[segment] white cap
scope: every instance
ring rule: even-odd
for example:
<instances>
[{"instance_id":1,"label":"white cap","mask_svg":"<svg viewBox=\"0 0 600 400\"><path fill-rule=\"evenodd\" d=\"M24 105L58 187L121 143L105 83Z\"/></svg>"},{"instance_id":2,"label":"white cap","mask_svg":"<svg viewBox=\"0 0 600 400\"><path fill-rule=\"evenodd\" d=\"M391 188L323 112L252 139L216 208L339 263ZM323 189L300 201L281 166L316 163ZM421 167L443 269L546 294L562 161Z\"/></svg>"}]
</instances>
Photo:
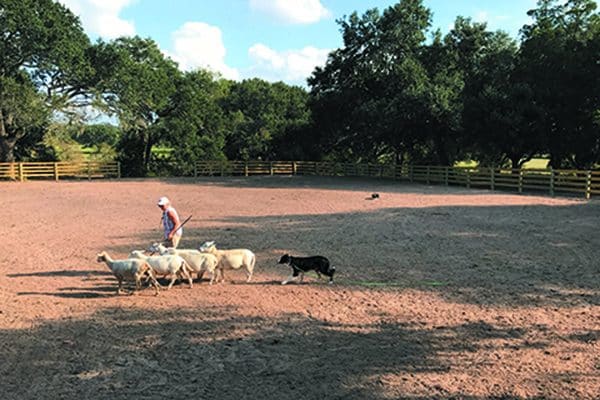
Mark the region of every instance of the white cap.
<instances>
[{"instance_id":1,"label":"white cap","mask_svg":"<svg viewBox=\"0 0 600 400\"><path fill-rule=\"evenodd\" d=\"M163 196L164 197L160 197L157 204L159 206L161 206L169 204L170 202L168 198Z\"/></svg>"}]
</instances>

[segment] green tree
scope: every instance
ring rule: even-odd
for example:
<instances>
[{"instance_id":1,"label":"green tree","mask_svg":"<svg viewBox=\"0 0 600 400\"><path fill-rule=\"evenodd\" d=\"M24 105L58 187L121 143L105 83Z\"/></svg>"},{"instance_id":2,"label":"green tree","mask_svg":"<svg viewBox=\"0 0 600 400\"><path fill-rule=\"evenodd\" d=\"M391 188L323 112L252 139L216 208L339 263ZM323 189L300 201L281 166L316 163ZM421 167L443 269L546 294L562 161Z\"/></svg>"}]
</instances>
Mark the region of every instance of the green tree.
<instances>
[{"instance_id":1,"label":"green tree","mask_svg":"<svg viewBox=\"0 0 600 400\"><path fill-rule=\"evenodd\" d=\"M540 118L538 107L532 100L532 92L528 85L520 80L515 70L518 59L518 48L516 42L505 33L500 31L494 32L487 30L486 24L474 23L469 19L458 17L453 28L446 39L450 46L455 49L458 59L458 63L465 77L465 86L462 94L463 110L462 120L463 132L460 145L476 159L485 164L504 165L510 162L512 168L519 168L542 150L541 138L531 130Z\"/></svg>"},{"instance_id":2,"label":"green tree","mask_svg":"<svg viewBox=\"0 0 600 400\"><path fill-rule=\"evenodd\" d=\"M86 147L91 147L98 146L102 144L106 144L112 147L116 146L120 138L121 134L119 127L108 123L101 123L97 124L88 124L81 126L72 133L72 138L74 139L82 145Z\"/></svg>"},{"instance_id":3,"label":"green tree","mask_svg":"<svg viewBox=\"0 0 600 400\"><path fill-rule=\"evenodd\" d=\"M95 75L89 59L90 44L77 18L70 11L60 4L51 0L0 0L0 161L14 161L14 151L19 142L31 144L35 141L25 139L27 135L39 132L44 116L49 117L51 111L65 111L89 101L89 85Z\"/></svg>"},{"instance_id":4,"label":"green tree","mask_svg":"<svg viewBox=\"0 0 600 400\"><path fill-rule=\"evenodd\" d=\"M523 40L520 51L517 71L520 80L532 89L532 101L539 106L542 114L538 124L532 127L536 135L544 138L544 146L551 158L551 164L555 167L566 167L587 168L600 160L600 130L594 119L600 104L600 64L597 59L600 52L600 16L597 11L596 1L590 0L571 0L564 2L553 0L539 0L537 8L528 12L534 19L533 23L524 27L522 31Z\"/></svg>"},{"instance_id":5,"label":"green tree","mask_svg":"<svg viewBox=\"0 0 600 400\"><path fill-rule=\"evenodd\" d=\"M285 152L284 148L280 147L277 151L275 146L281 146L283 137L291 138L298 129L308 123L309 113L307 102L308 97L306 91L300 87L290 86L281 82L270 83L260 79L252 79L232 83L228 96L223 100L222 104L229 121L225 147L225 154L230 159L273 159L276 155L276 151Z\"/></svg>"},{"instance_id":6,"label":"green tree","mask_svg":"<svg viewBox=\"0 0 600 400\"><path fill-rule=\"evenodd\" d=\"M375 160L393 155L397 162L402 162L405 156L415 157L428 139L423 130L423 121L435 108L430 102L436 98L428 93L432 77L441 85L442 70L433 68L429 70L423 63L423 51L432 13L418 0L403 0L385 10L381 15L377 9L368 10L361 18L355 12L345 20L339 21L344 41L343 47L331 53L325 66L315 70L309 81L311 88L311 104L316 128L324 134L321 146L325 152L336 151L340 157L355 160Z\"/></svg>"},{"instance_id":7,"label":"green tree","mask_svg":"<svg viewBox=\"0 0 600 400\"><path fill-rule=\"evenodd\" d=\"M224 112L219 104L228 93L229 81L216 79L211 72L203 70L188 72L178 82L177 92L172 96L172 108L167 116L163 117L163 122L160 127L164 144L173 150L171 160L176 162L181 169L180 173L188 174L193 171L195 162L201 160L224 159L223 149L225 144L226 123Z\"/></svg>"},{"instance_id":8,"label":"green tree","mask_svg":"<svg viewBox=\"0 0 600 400\"><path fill-rule=\"evenodd\" d=\"M50 110L46 105L42 96L26 73L21 72L15 77L0 77L0 161L11 162L15 160L15 149L23 156L40 140L48 120Z\"/></svg>"},{"instance_id":9,"label":"green tree","mask_svg":"<svg viewBox=\"0 0 600 400\"><path fill-rule=\"evenodd\" d=\"M451 165L461 154L461 147L463 100L464 76L458 64L458 57L452 46L443 39L439 31L434 34L432 43L422 48L420 60L427 73L424 91L424 110L420 124L426 140L425 144L429 154L425 162L440 165Z\"/></svg>"},{"instance_id":10,"label":"green tree","mask_svg":"<svg viewBox=\"0 0 600 400\"><path fill-rule=\"evenodd\" d=\"M178 81L181 79L181 73L174 62L164 56L154 40L135 37L117 39L109 43L100 42L96 45L95 62L102 65L109 65L112 72L109 78L102 82L103 101L109 111L117 116L122 130L122 137L118 146L119 158L123 165L124 174L139 176L146 175L151 156L152 147L159 141L164 130L160 128L161 120L173 110L172 98L176 91Z\"/></svg>"}]
</instances>

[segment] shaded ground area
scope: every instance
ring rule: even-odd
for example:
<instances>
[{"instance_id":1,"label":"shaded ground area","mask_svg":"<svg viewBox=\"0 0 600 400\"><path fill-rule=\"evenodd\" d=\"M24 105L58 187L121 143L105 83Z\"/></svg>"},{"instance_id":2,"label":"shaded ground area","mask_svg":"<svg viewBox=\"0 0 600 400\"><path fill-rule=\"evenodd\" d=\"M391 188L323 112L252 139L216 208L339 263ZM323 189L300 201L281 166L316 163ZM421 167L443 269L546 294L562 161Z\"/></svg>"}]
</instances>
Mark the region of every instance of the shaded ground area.
<instances>
[{"instance_id":1,"label":"shaded ground area","mask_svg":"<svg viewBox=\"0 0 600 400\"><path fill-rule=\"evenodd\" d=\"M0 371L5 399L66 398L168 398L427 399L595 399L600 392L600 288L598 261L600 254L600 203L561 198L537 197L359 179L284 177L106 181L1 183L0 195L4 203L2 232L5 240L0 244ZM258 262L254 282L245 285L243 272L228 273L229 283L211 286L199 281L192 290L181 284L155 298L148 289L136 296L115 296L116 281L105 266L95 262L95 254L104 249L117 259L160 239L159 212L154 203L160 195L168 195L184 218L192 213L181 247L195 247L205 240L215 240L221 248L246 247L256 251ZM337 268L336 285L329 286L310 275L303 284L282 286L278 283L291 271L275 263L285 251L295 255L325 254ZM374 191L381 195L376 201L369 198Z\"/></svg>"}]
</instances>

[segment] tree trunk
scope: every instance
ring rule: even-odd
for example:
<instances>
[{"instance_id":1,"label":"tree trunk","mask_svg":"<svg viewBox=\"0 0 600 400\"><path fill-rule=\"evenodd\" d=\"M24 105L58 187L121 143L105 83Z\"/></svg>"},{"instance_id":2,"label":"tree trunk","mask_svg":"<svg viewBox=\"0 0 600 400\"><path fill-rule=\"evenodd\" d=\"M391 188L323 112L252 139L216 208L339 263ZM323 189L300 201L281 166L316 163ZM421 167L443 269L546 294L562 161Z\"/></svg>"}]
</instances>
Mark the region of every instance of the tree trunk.
<instances>
[{"instance_id":1,"label":"tree trunk","mask_svg":"<svg viewBox=\"0 0 600 400\"><path fill-rule=\"evenodd\" d=\"M144 133L145 141L143 161L143 172L145 177L148 174L150 161L151 161L152 153L152 148L155 143L154 137L153 136L151 132L147 132L147 135L145 134Z\"/></svg>"},{"instance_id":2,"label":"tree trunk","mask_svg":"<svg viewBox=\"0 0 600 400\"><path fill-rule=\"evenodd\" d=\"M12 136L8 134L4 120L4 115L1 108L0 111L0 162L14 162L14 148L16 144L17 138Z\"/></svg>"},{"instance_id":3,"label":"tree trunk","mask_svg":"<svg viewBox=\"0 0 600 400\"><path fill-rule=\"evenodd\" d=\"M14 153L14 148L16 144L16 138L11 138L3 136L0 136L0 162L15 162Z\"/></svg>"},{"instance_id":4,"label":"tree trunk","mask_svg":"<svg viewBox=\"0 0 600 400\"><path fill-rule=\"evenodd\" d=\"M510 155L509 158L511 162L511 168L513 169L513 173L518 173L516 170L521 168L520 159L521 161L521 156L519 155Z\"/></svg>"},{"instance_id":5,"label":"tree trunk","mask_svg":"<svg viewBox=\"0 0 600 400\"><path fill-rule=\"evenodd\" d=\"M442 133L438 132L434 136L434 151L437 157L438 165L449 166L449 156L447 152L446 145L444 138Z\"/></svg>"}]
</instances>

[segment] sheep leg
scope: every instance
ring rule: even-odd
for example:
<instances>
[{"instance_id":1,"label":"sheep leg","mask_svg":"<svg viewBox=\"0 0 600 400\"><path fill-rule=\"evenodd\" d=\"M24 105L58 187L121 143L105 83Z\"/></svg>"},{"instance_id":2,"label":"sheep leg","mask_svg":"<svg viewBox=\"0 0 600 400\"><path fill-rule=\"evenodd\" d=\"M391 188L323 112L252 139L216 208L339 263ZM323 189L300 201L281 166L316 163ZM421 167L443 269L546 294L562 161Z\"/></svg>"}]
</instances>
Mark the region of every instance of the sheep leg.
<instances>
[{"instance_id":1,"label":"sheep leg","mask_svg":"<svg viewBox=\"0 0 600 400\"><path fill-rule=\"evenodd\" d=\"M121 294L122 290L122 285L123 279L121 277L117 277L118 281L117 295Z\"/></svg>"},{"instance_id":2,"label":"sheep leg","mask_svg":"<svg viewBox=\"0 0 600 400\"><path fill-rule=\"evenodd\" d=\"M190 286L190 290L193 286L193 280L192 275L194 271L189 267L185 261L183 261L180 270L180 272L184 278L188 280Z\"/></svg>"},{"instance_id":3,"label":"sheep leg","mask_svg":"<svg viewBox=\"0 0 600 400\"><path fill-rule=\"evenodd\" d=\"M161 286L156 279L153 270L149 269L147 272L148 275L148 279L150 279L153 286L154 286L155 290L155 295L158 295L159 293L159 288L161 288Z\"/></svg>"},{"instance_id":4,"label":"sheep leg","mask_svg":"<svg viewBox=\"0 0 600 400\"><path fill-rule=\"evenodd\" d=\"M182 268L177 272L177 276L181 279L183 280L184 279L188 280L190 288L194 287L193 286L192 278L186 269Z\"/></svg>"},{"instance_id":5,"label":"sheep leg","mask_svg":"<svg viewBox=\"0 0 600 400\"><path fill-rule=\"evenodd\" d=\"M252 272L251 271L247 271L247 279L246 281L247 283L251 281L252 276Z\"/></svg>"},{"instance_id":6,"label":"sheep leg","mask_svg":"<svg viewBox=\"0 0 600 400\"><path fill-rule=\"evenodd\" d=\"M188 279L190 289L193 288L193 280L192 276L188 271L184 271L185 276L187 276L187 281Z\"/></svg>"},{"instance_id":7,"label":"sheep leg","mask_svg":"<svg viewBox=\"0 0 600 400\"><path fill-rule=\"evenodd\" d=\"M199 282L202 280L203 276L205 271L203 270L199 271L197 274L197 278Z\"/></svg>"},{"instance_id":8,"label":"sheep leg","mask_svg":"<svg viewBox=\"0 0 600 400\"><path fill-rule=\"evenodd\" d=\"M177 279L179 277L175 274L171 274L170 276L171 280L169 284L166 289L167 290L171 289L171 288Z\"/></svg>"}]
</instances>

